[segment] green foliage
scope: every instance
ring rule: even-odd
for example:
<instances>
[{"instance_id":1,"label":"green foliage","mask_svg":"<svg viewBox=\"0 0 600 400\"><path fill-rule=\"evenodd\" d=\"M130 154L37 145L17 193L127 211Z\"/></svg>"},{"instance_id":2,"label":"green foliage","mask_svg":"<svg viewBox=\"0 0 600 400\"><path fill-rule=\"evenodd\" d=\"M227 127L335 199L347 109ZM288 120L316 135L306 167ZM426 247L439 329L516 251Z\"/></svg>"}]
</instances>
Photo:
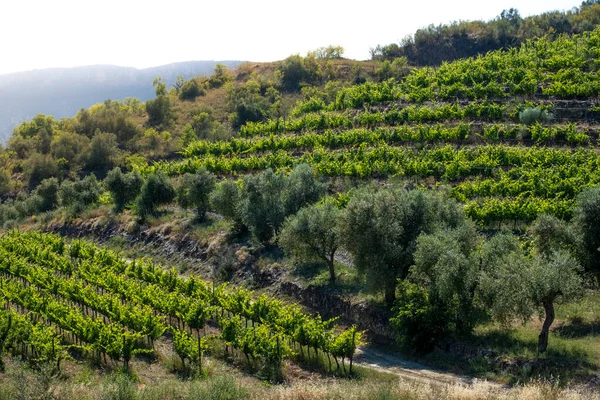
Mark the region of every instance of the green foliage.
<instances>
[{"instance_id":1,"label":"green foliage","mask_svg":"<svg viewBox=\"0 0 600 400\"><path fill-rule=\"evenodd\" d=\"M577 198L576 207L574 213L573 225L580 234L582 238L581 254L582 262L586 271L594 275L600 280L600 186L585 189Z\"/></svg>"},{"instance_id":2,"label":"green foliage","mask_svg":"<svg viewBox=\"0 0 600 400\"><path fill-rule=\"evenodd\" d=\"M335 283L336 278L334 266L335 255L341 241L338 225L341 212L331 201L321 204L313 205L301 208L297 214L287 218L282 228L278 241L280 245L288 255L293 256L298 262L305 262L313 260L326 263L329 269L331 283Z\"/></svg>"},{"instance_id":3,"label":"green foliage","mask_svg":"<svg viewBox=\"0 0 600 400\"><path fill-rule=\"evenodd\" d=\"M209 196L215 187L216 181L216 176L205 169L200 169L194 174L185 174L182 178L177 189L177 203L183 208L195 207L197 211L198 221L204 221L209 204Z\"/></svg>"},{"instance_id":4,"label":"green foliage","mask_svg":"<svg viewBox=\"0 0 600 400\"><path fill-rule=\"evenodd\" d=\"M460 335L469 334L482 317L482 312L478 308L476 297L482 265L478 260L478 248L481 240L474 225L468 221L455 229L442 229L430 234L423 234L418 237L414 258L415 264L410 276L417 279L428 289L429 297L434 304L443 304L448 317L447 324L452 324Z\"/></svg>"},{"instance_id":5,"label":"green foliage","mask_svg":"<svg viewBox=\"0 0 600 400\"><path fill-rule=\"evenodd\" d=\"M335 46L331 45L326 47L321 47L313 51L309 52L309 56L313 56L318 59L322 60L341 59L344 53L344 48L341 46Z\"/></svg>"},{"instance_id":6,"label":"green foliage","mask_svg":"<svg viewBox=\"0 0 600 400\"><path fill-rule=\"evenodd\" d=\"M7 194L10 191L11 187L11 178L9 173L6 169L2 168L1 170L0 168L0 196Z\"/></svg>"},{"instance_id":7,"label":"green foliage","mask_svg":"<svg viewBox=\"0 0 600 400\"><path fill-rule=\"evenodd\" d=\"M42 180L56 176L58 172L58 167L56 161L51 156L34 153L24 162L24 170L28 178L28 184L30 188L33 188L39 184Z\"/></svg>"},{"instance_id":8,"label":"green foliage","mask_svg":"<svg viewBox=\"0 0 600 400\"><path fill-rule=\"evenodd\" d=\"M124 175L119 167L118 167L108 173L104 181L105 185L111 194L114 202L114 208L117 213L124 209L126 205L134 201L139 194L144 181L137 171L132 172Z\"/></svg>"},{"instance_id":9,"label":"green foliage","mask_svg":"<svg viewBox=\"0 0 600 400\"><path fill-rule=\"evenodd\" d=\"M536 123L546 123L551 121L553 117L549 114L547 110L544 110L539 107L533 108L527 108L519 113L519 119L521 123L528 125L532 125Z\"/></svg>"},{"instance_id":10,"label":"green foliage","mask_svg":"<svg viewBox=\"0 0 600 400\"><path fill-rule=\"evenodd\" d=\"M529 39L547 36L554 39L564 34L579 33L592 30L600 21L600 5L593 1L584 1L580 7L564 11L553 11L522 18L516 9L505 10L495 19L488 21L460 21L445 25L432 25L419 29L411 36L406 37L398 44L392 44L384 46L379 45L371 50L371 56L373 60L391 60L400 56L406 56L412 65L438 65L445 61L450 61L487 53L493 50L514 47L518 47Z\"/></svg>"},{"instance_id":11,"label":"green foliage","mask_svg":"<svg viewBox=\"0 0 600 400\"><path fill-rule=\"evenodd\" d=\"M233 75L229 69L223 64L217 63L214 68L214 72L208 80L209 88L218 88L223 86L227 83L233 80Z\"/></svg>"},{"instance_id":12,"label":"green foliage","mask_svg":"<svg viewBox=\"0 0 600 400\"><path fill-rule=\"evenodd\" d=\"M281 74L281 82L283 90L290 92L294 92L300 90L300 84L309 80L311 75L305 65L305 59L298 55L292 55L281 62L278 67L278 70Z\"/></svg>"},{"instance_id":13,"label":"green foliage","mask_svg":"<svg viewBox=\"0 0 600 400\"><path fill-rule=\"evenodd\" d=\"M299 164L290 173L287 178L282 200L283 200L286 215L295 214L298 210L307 205L318 201L322 196L326 189L326 184L318 180L312 167L308 164Z\"/></svg>"},{"instance_id":14,"label":"green foliage","mask_svg":"<svg viewBox=\"0 0 600 400\"><path fill-rule=\"evenodd\" d=\"M156 98L146 102L146 111L148 115L148 124L151 126L162 126L163 128L167 127L171 123L173 116L172 104L166 89L166 85L161 78L156 78L153 83L156 94Z\"/></svg>"},{"instance_id":15,"label":"green foliage","mask_svg":"<svg viewBox=\"0 0 600 400\"><path fill-rule=\"evenodd\" d=\"M122 102L112 100L108 100L101 104L97 104L87 109L83 109L79 111L73 122L75 132L91 138L95 135L97 131L104 132L109 132L115 135L118 143L124 146L136 136L139 132L139 128L130 118L131 114L140 112L137 109L142 106L136 104L136 98Z\"/></svg>"},{"instance_id":16,"label":"green foliage","mask_svg":"<svg viewBox=\"0 0 600 400\"><path fill-rule=\"evenodd\" d=\"M240 188L238 184L231 180L223 180L217 184L214 190L209 194L209 200L212 210L213 210L224 217L236 221L238 218L238 214L236 210L240 195Z\"/></svg>"},{"instance_id":17,"label":"green foliage","mask_svg":"<svg viewBox=\"0 0 600 400\"><path fill-rule=\"evenodd\" d=\"M194 100L198 97L206 95L206 90L204 86L204 82L200 82L199 78L193 78L186 81L182 85L179 89L178 93L181 100Z\"/></svg>"},{"instance_id":18,"label":"green foliage","mask_svg":"<svg viewBox=\"0 0 600 400\"><path fill-rule=\"evenodd\" d=\"M138 216L144 219L149 216L153 216L157 214L157 207L171 202L176 198L176 193L174 188L168 177L159 172L154 174L149 175L142 186L140 195L137 200L135 209Z\"/></svg>"},{"instance_id":19,"label":"green foliage","mask_svg":"<svg viewBox=\"0 0 600 400\"><path fill-rule=\"evenodd\" d=\"M227 94L228 108L232 113L230 119L231 123L234 128L238 128L249 122L259 122L268 117L272 102L268 97L264 96L259 82L250 79L246 84L240 86L231 84L227 88Z\"/></svg>"},{"instance_id":20,"label":"green foliage","mask_svg":"<svg viewBox=\"0 0 600 400\"><path fill-rule=\"evenodd\" d=\"M55 160L62 159L67 161L70 169L75 170L84 165L89 155L89 149L90 141L88 137L72 132L60 132L52 139L50 153Z\"/></svg>"},{"instance_id":21,"label":"green foliage","mask_svg":"<svg viewBox=\"0 0 600 400\"><path fill-rule=\"evenodd\" d=\"M390 319L390 323L397 334L397 341L399 345L408 350L419 353L422 352L427 353L433 350L438 342L443 338L446 333L449 318L441 304L432 304L426 290L421 286L405 281L400 281L397 292L398 294L393 311L394 316Z\"/></svg>"},{"instance_id":22,"label":"green foliage","mask_svg":"<svg viewBox=\"0 0 600 400\"><path fill-rule=\"evenodd\" d=\"M358 269L366 275L367 282L373 289L384 289L387 304L391 307L395 299L395 290L397 279L407 277L409 267L413 264L413 254L415 250L418 236L422 233L431 232L441 226L456 227L464 218L461 210L454 201L443 199L441 195L435 192L418 190L408 191L397 189L386 190L368 187L355 193L348 204L343 219L343 236L346 247L353 256Z\"/></svg>"},{"instance_id":23,"label":"green foliage","mask_svg":"<svg viewBox=\"0 0 600 400\"><path fill-rule=\"evenodd\" d=\"M257 175L249 175L244 178L237 209L238 214L241 220L250 230L256 240L263 243L269 241L272 237L278 233L284 221L285 215L285 211L284 204L282 200L282 193L285 187L285 177L269 169Z\"/></svg>"},{"instance_id":24,"label":"green foliage","mask_svg":"<svg viewBox=\"0 0 600 400\"><path fill-rule=\"evenodd\" d=\"M61 200L61 205L71 208L76 214L97 203L103 191L101 185L94 174L90 174L81 180L72 181L68 180L63 181L59 190L59 196Z\"/></svg>"},{"instance_id":25,"label":"green foliage","mask_svg":"<svg viewBox=\"0 0 600 400\"><path fill-rule=\"evenodd\" d=\"M49 178L42 181L37 187L33 193L33 196L38 196L41 200L39 207L38 212L43 212L51 210L55 208L59 205L59 199L58 195L59 191L59 184L57 178Z\"/></svg>"},{"instance_id":26,"label":"green foliage","mask_svg":"<svg viewBox=\"0 0 600 400\"><path fill-rule=\"evenodd\" d=\"M90 154L86 166L90 171L94 171L102 174L111 169L115 166L119 154L118 147L117 138L114 133L100 132L98 129L90 141Z\"/></svg>"}]
</instances>

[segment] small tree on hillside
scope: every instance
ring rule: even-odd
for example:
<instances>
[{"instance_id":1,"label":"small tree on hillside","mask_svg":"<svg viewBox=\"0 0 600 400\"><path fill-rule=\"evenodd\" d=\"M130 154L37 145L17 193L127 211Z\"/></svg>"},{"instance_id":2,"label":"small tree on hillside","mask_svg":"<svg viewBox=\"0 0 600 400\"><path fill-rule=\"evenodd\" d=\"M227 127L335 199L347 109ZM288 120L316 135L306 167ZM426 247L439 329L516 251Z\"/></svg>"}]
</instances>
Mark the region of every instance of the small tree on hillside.
<instances>
[{"instance_id":1,"label":"small tree on hillside","mask_svg":"<svg viewBox=\"0 0 600 400\"><path fill-rule=\"evenodd\" d=\"M225 180L218 183L215 188L211 193L209 197L209 201L212 209L217 213L228 219L235 221L239 220L237 209L238 202L240 197L240 187L236 182L229 180Z\"/></svg>"},{"instance_id":2,"label":"small tree on hillside","mask_svg":"<svg viewBox=\"0 0 600 400\"><path fill-rule=\"evenodd\" d=\"M538 350L541 354L546 351L548 344L550 328L554 321L555 317L554 305L557 303L562 303L573 300L581 296L582 290L581 267L575 258L565 250L558 250L549 255L541 255L536 257L533 262L530 275L530 281L532 285L532 299L533 303L540 311L543 310L545 316L541 332L538 339Z\"/></svg>"},{"instance_id":3,"label":"small tree on hillside","mask_svg":"<svg viewBox=\"0 0 600 400\"><path fill-rule=\"evenodd\" d=\"M294 168L287 178L285 190L283 194L283 198L286 215L294 214L304 206L314 203L319 200L326 190L326 185L317 179L313 170L309 164L300 164Z\"/></svg>"},{"instance_id":4,"label":"small tree on hillside","mask_svg":"<svg viewBox=\"0 0 600 400\"><path fill-rule=\"evenodd\" d=\"M574 227L578 230L581 235L582 240L581 247L581 256L582 262L587 272L595 275L596 279L600 282L600 186L586 189L578 196L573 221Z\"/></svg>"},{"instance_id":5,"label":"small tree on hillside","mask_svg":"<svg viewBox=\"0 0 600 400\"><path fill-rule=\"evenodd\" d=\"M119 212L123 210L126 205L134 201L139 195L143 182L143 178L136 172L132 172L124 175L119 167L118 167L109 172L104 181L105 185L111 194L114 202L114 208L115 212Z\"/></svg>"},{"instance_id":6,"label":"small tree on hillside","mask_svg":"<svg viewBox=\"0 0 600 400\"><path fill-rule=\"evenodd\" d=\"M182 178L177 190L177 203L183 208L195 207L197 211L198 221L204 221L209 204L209 196L215 186L216 180L216 176L204 168L200 168L195 174L185 174Z\"/></svg>"},{"instance_id":7,"label":"small tree on hillside","mask_svg":"<svg viewBox=\"0 0 600 400\"><path fill-rule=\"evenodd\" d=\"M379 189L368 187L356 193L349 202L343 216L343 235L345 247L352 253L357 268L366 274L367 282L373 289L384 289L386 302L391 308L395 299L395 290L398 278L405 279L413 262L413 254L416 247L417 237L422 233L429 233L444 226L456 227L465 219L462 209L453 201L443 199L439 193L429 191L415 190L407 192L401 189Z\"/></svg>"},{"instance_id":8,"label":"small tree on hillside","mask_svg":"<svg viewBox=\"0 0 600 400\"><path fill-rule=\"evenodd\" d=\"M255 238L262 243L269 241L272 237L278 233L285 218L285 211L282 199L282 193L285 187L285 177L269 169L262 173L257 175L250 175L245 178L236 212L237 212L241 220L250 230Z\"/></svg>"},{"instance_id":9,"label":"small tree on hillside","mask_svg":"<svg viewBox=\"0 0 600 400\"><path fill-rule=\"evenodd\" d=\"M148 176L141 189L141 193L137 200L136 207L137 215L144 219L148 216L156 215L156 207L172 202L175 198L176 194L175 190L168 177L167 177L159 171Z\"/></svg>"},{"instance_id":10,"label":"small tree on hillside","mask_svg":"<svg viewBox=\"0 0 600 400\"><path fill-rule=\"evenodd\" d=\"M334 265L336 252L340 244L340 237L338 223L341 212L333 203L327 203L309 206L301 209L297 214L286 219L279 237L279 243L285 252L297 259L302 261L315 260L325 262L329 268L330 282L335 284L336 278Z\"/></svg>"}]
</instances>

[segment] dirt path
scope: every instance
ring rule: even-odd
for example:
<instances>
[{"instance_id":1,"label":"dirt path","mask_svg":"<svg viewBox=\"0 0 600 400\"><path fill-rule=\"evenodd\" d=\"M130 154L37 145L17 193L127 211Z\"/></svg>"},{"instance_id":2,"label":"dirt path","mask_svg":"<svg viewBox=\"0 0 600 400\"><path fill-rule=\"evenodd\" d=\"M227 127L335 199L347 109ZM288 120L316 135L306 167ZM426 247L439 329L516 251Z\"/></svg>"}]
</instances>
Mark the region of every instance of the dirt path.
<instances>
[{"instance_id":1,"label":"dirt path","mask_svg":"<svg viewBox=\"0 0 600 400\"><path fill-rule=\"evenodd\" d=\"M453 385L470 386L476 384L479 386L486 386L491 390L496 390L500 391L508 388L508 386L497 383L470 377L434 370L421 364L404 359L398 356L381 351L367 346L357 351L354 362L358 365L394 374L406 379L413 380L420 383L438 385Z\"/></svg>"}]
</instances>

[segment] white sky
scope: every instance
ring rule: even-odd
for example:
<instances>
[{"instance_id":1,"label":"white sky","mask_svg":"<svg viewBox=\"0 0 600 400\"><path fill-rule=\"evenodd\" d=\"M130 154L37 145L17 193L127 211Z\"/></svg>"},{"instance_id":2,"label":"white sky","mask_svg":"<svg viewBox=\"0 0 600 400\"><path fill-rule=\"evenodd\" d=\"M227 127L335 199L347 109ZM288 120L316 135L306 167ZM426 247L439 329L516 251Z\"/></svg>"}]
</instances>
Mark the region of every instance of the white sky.
<instances>
[{"instance_id":1,"label":"white sky","mask_svg":"<svg viewBox=\"0 0 600 400\"><path fill-rule=\"evenodd\" d=\"M236 60L269 61L282 59L293 53L305 54L309 50L332 44L344 46L347 58L364 59L369 58L369 48L398 41L422 26L459 20L492 19L503 10L514 7L524 16L557 9L562 10L581 5L581 0L447 0L409 1L371 0L367 1L317 0L286 1L282 0L231 0L227 1L175 0L162 1L146 0L0 0L0 73L52 67L67 67L95 64L111 64L141 68L189 60Z\"/></svg>"}]
</instances>

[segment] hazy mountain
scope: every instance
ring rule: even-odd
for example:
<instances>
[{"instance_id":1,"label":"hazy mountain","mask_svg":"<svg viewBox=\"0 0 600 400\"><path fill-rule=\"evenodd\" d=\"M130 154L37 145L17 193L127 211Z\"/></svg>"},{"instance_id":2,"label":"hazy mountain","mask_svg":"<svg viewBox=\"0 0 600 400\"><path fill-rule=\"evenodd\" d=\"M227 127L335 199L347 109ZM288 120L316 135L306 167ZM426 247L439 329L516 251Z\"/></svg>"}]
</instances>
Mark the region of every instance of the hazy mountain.
<instances>
[{"instance_id":1,"label":"hazy mountain","mask_svg":"<svg viewBox=\"0 0 600 400\"><path fill-rule=\"evenodd\" d=\"M190 61L143 69L105 65L86 66L82 67L44 69L0 75L0 143L4 143L10 135L14 126L40 113L60 118L74 116L79 109L85 108L108 99L121 100L127 97L135 97L143 101L154 98L152 80L160 75L170 88L177 76L181 75L187 78L211 73L217 61ZM232 69L241 61L219 61Z\"/></svg>"}]
</instances>

